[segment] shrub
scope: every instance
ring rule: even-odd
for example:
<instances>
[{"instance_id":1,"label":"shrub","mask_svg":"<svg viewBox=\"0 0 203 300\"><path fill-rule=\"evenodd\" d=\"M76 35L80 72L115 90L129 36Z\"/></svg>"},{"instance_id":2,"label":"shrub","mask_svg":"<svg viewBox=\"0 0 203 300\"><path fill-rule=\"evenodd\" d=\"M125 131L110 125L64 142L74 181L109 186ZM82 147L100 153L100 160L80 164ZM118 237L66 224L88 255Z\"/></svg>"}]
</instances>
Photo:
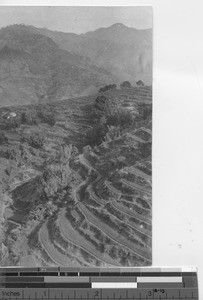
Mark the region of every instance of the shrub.
<instances>
[{"instance_id":1,"label":"shrub","mask_svg":"<svg viewBox=\"0 0 203 300\"><path fill-rule=\"evenodd\" d=\"M55 120L54 115L50 112L43 110L42 110L38 112L38 116L42 123L45 123L51 126L53 126L55 124Z\"/></svg>"},{"instance_id":2,"label":"shrub","mask_svg":"<svg viewBox=\"0 0 203 300\"><path fill-rule=\"evenodd\" d=\"M139 108L139 118L142 120L147 120L148 118L151 119L152 115L152 105L141 105Z\"/></svg>"},{"instance_id":3,"label":"shrub","mask_svg":"<svg viewBox=\"0 0 203 300\"><path fill-rule=\"evenodd\" d=\"M62 164L56 165L52 164L47 167L43 174L43 185L45 193L48 198L53 197L60 194L61 192L63 195L63 191L68 189L68 186L71 179L71 172L68 167L67 165L60 165Z\"/></svg>"},{"instance_id":4,"label":"shrub","mask_svg":"<svg viewBox=\"0 0 203 300\"><path fill-rule=\"evenodd\" d=\"M141 80L140 80L136 82L136 85L139 86L145 86L144 82Z\"/></svg>"},{"instance_id":5,"label":"shrub","mask_svg":"<svg viewBox=\"0 0 203 300\"><path fill-rule=\"evenodd\" d=\"M124 82L120 84L120 88L122 89L126 88L130 88L131 87L131 83L128 81L124 81Z\"/></svg>"},{"instance_id":6,"label":"shrub","mask_svg":"<svg viewBox=\"0 0 203 300\"><path fill-rule=\"evenodd\" d=\"M32 147L38 149L42 148L44 143L44 139L43 135L37 133L33 133L35 134L30 135L27 140L28 144Z\"/></svg>"},{"instance_id":7,"label":"shrub","mask_svg":"<svg viewBox=\"0 0 203 300\"><path fill-rule=\"evenodd\" d=\"M152 149L152 145L151 142L148 142L144 143L139 143L138 150L139 156L140 154L141 159L145 159L150 156L151 156Z\"/></svg>"},{"instance_id":8,"label":"shrub","mask_svg":"<svg viewBox=\"0 0 203 300\"><path fill-rule=\"evenodd\" d=\"M0 145L4 144L8 142L8 138L6 137L4 133L0 133Z\"/></svg>"},{"instance_id":9,"label":"shrub","mask_svg":"<svg viewBox=\"0 0 203 300\"><path fill-rule=\"evenodd\" d=\"M97 125L92 128L93 129L88 130L86 137L86 143L92 147L96 145L100 145L103 140L103 139L107 132L107 126Z\"/></svg>"},{"instance_id":10,"label":"shrub","mask_svg":"<svg viewBox=\"0 0 203 300\"><path fill-rule=\"evenodd\" d=\"M29 108L29 109L22 113L21 116L21 120L22 124L31 125L35 125L39 123L39 122L49 124L47 125L53 126L55 123L55 119L53 113L52 113L41 108Z\"/></svg>"},{"instance_id":11,"label":"shrub","mask_svg":"<svg viewBox=\"0 0 203 300\"><path fill-rule=\"evenodd\" d=\"M37 111L34 109L30 109L26 111L21 114L22 125L23 124L29 125L33 125L37 124L37 119L38 121L37 115Z\"/></svg>"},{"instance_id":12,"label":"shrub","mask_svg":"<svg viewBox=\"0 0 203 300\"><path fill-rule=\"evenodd\" d=\"M117 85L116 87L116 84L111 84L107 85L99 89L99 92L104 92L112 89L116 89Z\"/></svg>"},{"instance_id":13,"label":"shrub","mask_svg":"<svg viewBox=\"0 0 203 300\"><path fill-rule=\"evenodd\" d=\"M95 104L96 108L102 110L105 105L105 104L107 101L107 97L103 95L99 95L95 100Z\"/></svg>"},{"instance_id":14,"label":"shrub","mask_svg":"<svg viewBox=\"0 0 203 300\"><path fill-rule=\"evenodd\" d=\"M113 115L117 112L119 108L118 109L118 104L115 99L110 99L103 95L99 95L95 100L95 105L96 109L98 109L101 113L107 117L108 116Z\"/></svg>"}]
</instances>

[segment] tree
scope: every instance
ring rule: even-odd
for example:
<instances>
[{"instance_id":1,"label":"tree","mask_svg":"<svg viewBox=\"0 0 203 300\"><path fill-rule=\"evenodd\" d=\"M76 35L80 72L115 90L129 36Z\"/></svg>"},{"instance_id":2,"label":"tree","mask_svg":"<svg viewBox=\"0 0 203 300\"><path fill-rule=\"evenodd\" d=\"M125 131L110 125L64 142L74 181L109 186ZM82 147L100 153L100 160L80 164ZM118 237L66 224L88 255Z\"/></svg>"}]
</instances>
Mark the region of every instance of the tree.
<instances>
[{"instance_id":1,"label":"tree","mask_svg":"<svg viewBox=\"0 0 203 300\"><path fill-rule=\"evenodd\" d=\"M118 104L115 99L110 99L103 95L99 95L96 99L95 101L95 105L96 109L100 110L106 117L113 115L118 111Z\"/></svg>"},{"instance_id":2,"label":"tree","mask_svg":"<svg viewBox=\"0 0 203 300\"><path fill-rule=\"evenodd\" d=\"M49 110L44 109L40 109L42 110L38 111L38 116L42 123L45 123L51 126L53 126L55 123L55 118L53 113L48 111Z\"/></svg>"},{"instance_id":3,"label":"tree","mask_svg":"<svg viewBox=\"0 0 203 300\"><path fill-rule=\"evenodd\" d=\"M97 247L98 248L96 249L102 253L106 252L105 251L105 245L103 243L99 243Z\"/></svg>"},{"instance_id":4,"label":"tree","mask_svg":"<svg viewBox=\"0 0 203 300\"><path fill-rule=\"evenodd\" d=\"M146 120L147 118L151 118L152 116L152 105L144 105L140 106L139 110L139 114L141 119Z\"/></svg>"},{"instance_id":5,"label":"tree","mask_svg":"<svg viewBox=\"0 0 203 300\"><path fill-rule=\"evenodd\" d=\"M39 149L43 147L44 141L44 136L42 134L36 133L34 133L28 137L27 141L31 147L33 147L37 149Z\"/></svg>"},{"instance_id":6,"label":"tree","mask_svg":"<svg viewBox=\"0 0 203 300\"><path fill-rule=\"evenodd\" d=\"M33 125L37 124L38 120L37 111L33 108L29 108L31 109L28 109L24 112L21 114L21 120L22 124Z\"/></svg>"},{"instance_id":7,"label":"tree","mask_svg":"<svg viewBox=\"0 0 203 300\"><path fill-rule=\"evenodd\" d=\"M107 127L105 126L99 125L95 125L93 128L89 129L86 133L86 138L87 144L93 147L96 145L102 144L101 143L102 141L107 132Z\"/></svg>"},{"instance_id":8,"label":"tree","mask_svg":"<svg viewBox=\"0 0 203 300\"><path fill-rule=\"evenodd\" d=\"M68 166L68 164L62 165L64 164L50 164L46 169L43 174L42 184L44 189L45 195L46 193L47 198L54 197L59 194L64 192L68 187L69 182L71 179L71 172Z\"/></svg>"},{"instance_id":9,"label":"tree","mask_svg":"<svg viewBox=\"0 0 203 300\"><path fill-rule=\"evenodd\" d=\"M104 109L103 108L107 100L107 97L103 95L99 95L95 100L96 108L100 109Z\"/></svg>"},{"instance_id":10,"label":"tree","mask_svg":"<svg viewBox=\"0 0 203 300\"><path fill-rule=\"evenodd\" d=\"M0 133L0 145L5 144L8 142L8 138L6 137L4 133Z\"/></svg>"},{"instance_id":11,"label":"tree","mask_svg":"<svg viewBox=\"0 0 203 300\"><path fill-rule=\"evenodd\" d=\"M131 83L128 81L124 81L124 82L120 84L120 88L122 89L126 88L130 88L131 87Z\"/></svg>"},{"instance_id":12,"label":"tree","mask_svg":"<svg viewBox=\"0 0 203 300\"><path fill-rule=\"evenodd\" d=\"M136 85L139 86L145 86L144 82L141 80L140 80L136 82Z\"/></svg>"},{"instance_id":13,"label":"tree","mask_svg":"<svg viewBox=\"0 0 203 300\"><path fill-rule=\"evenodd\" d=\"M108 142L116 139L120 137L121 135L121 131L119 126L108 126L107 124L108 130L108 131L104 138L104 141Z\"/></svg>"},{"instance_id":14,"label":"tree","mask_svg":"<svg viewBox=\"0 0 203 300\"><path fill-rule=\"evenodd\" d=\"M111 84L107 85L99 89L99 92L104 92L112 89L116 89L117 85L116 87L116 84Z\"/></svg>"}]
</instances>

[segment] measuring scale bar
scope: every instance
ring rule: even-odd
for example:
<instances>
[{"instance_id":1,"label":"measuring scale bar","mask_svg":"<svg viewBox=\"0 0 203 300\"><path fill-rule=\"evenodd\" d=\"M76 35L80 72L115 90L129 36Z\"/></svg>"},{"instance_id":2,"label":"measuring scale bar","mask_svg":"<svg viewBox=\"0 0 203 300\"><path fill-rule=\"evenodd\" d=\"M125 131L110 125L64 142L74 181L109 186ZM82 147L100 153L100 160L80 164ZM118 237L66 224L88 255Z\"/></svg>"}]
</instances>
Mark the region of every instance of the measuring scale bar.
<instances>
[{"instance_id":1,"label":"measuring scale bar","mask_svg":"<svg viewBox=\"0 0 203 300\"><path fill-rule=\"evenodd\" d=\"M135 299L165 299L169 300L171 299L175 300L176 299L181 300L183 299L188 300L193 299L198 299L198 293L197 289L173 289L175 288L167 289L137 289L139 288L131 289L118 289L114 288L97 289L92 288L90 289L52 289L18 289L0 290L0 299L5 300L11 299L20 300L26 300L28 299L33 300L52 299L59 300L72 299L76 300L80 299L84 299L88 300L97 299L109 300L114 299L124 299L122 300Z\"/></svg>"},{"instance_id":2,"label":"measuring scale bar","mask_svg":"<svg viewBox=\"0 0 203 300\"><path fill-rule=\"evenodd\" d=\"M82 268L82 270L78 268L48 268L44 270L38 268L32 271L32 269L24 269L0 268L0 300L13 300L11 299L32 300L52 299L59 300L77 300L81 299L90 300L96 299L113 300L123 299L124 300L136 300L154 299L181 300L185 299L190 300L198 300L198 285L196 268L163 268L165 269L144 267L142 268Z\"/></svg>"}]
</instances>

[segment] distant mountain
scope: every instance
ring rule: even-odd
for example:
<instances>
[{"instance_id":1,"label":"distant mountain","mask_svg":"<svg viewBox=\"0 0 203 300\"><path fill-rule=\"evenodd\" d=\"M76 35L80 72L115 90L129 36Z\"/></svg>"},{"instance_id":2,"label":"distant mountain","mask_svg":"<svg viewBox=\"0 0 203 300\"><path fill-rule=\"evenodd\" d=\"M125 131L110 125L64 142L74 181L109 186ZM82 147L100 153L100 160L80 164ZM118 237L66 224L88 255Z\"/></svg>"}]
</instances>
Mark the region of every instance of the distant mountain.
<instances>
[{"instance_id":1,"label":"distant mountain","mask_svg":"<svg viewBox=\"0 0 203 300\"><path fill-rule=\"evenodd\" d=\"M143 30L139 30L132 28L126 26L120 23L117 23L107 28L100 28L95 31L89 32L86 33L85 36L95 38L99 40L106 41L108 41L129 46L130 45L139 46L143 47L144 46L151 46L151 44L152 30L150 29Z\"/></svg>"},{"instance_id":2,"label":"distant mountain","mask_svg":"<svg viewBox=\"0 0 203 300\"><path fill-rule=\"evenodd\" d=\"M140 30L128 27L119 23L106 28L101 28L95 31L79 35L71 33L67 33L52 31L44 28L35 30L51 38L62 48L73 53L85 56L91 59L92 63L107 70L119 78L120 81L125 80L129 80L133 83L139 80L143 80L147 84L151 84L152 80L152 29Z\"/></svg>"},{"instance_id":3,"label":"distant mountain","mask_svg":"<svg viewBox=\"0 0 203 300\"><path fill-rule=\"evenodd\" d=\"M0 106L40 103L54 101L73 96L84 96L97 91L99 87L112 83L119 83L125 80L129 80L133 84L140 80L147 84L151 84L152 78L152 29L139 30L125 26L119 23L106 28L101 28L95 31L79 35L72 33L67 33L52 31L45 28L37 28L33 26L17 25L8 26L0 30Z\"/></svg>"},{"instance_id":4,"label":"distant mountain","mask_svg":"<svg viewBox=\"0 0 203 300\"><path fill-rule=\"evenodd\" d=\"M113 76L106 70L95 66L88 58L75 53L71 53L61 48L49 37L40 33L38 30L31 26L19 25L12 25L0 30L0 106L29 104L47 102L58 100L66 97L82 95L86 95L96 90L101 86L110 82L113 82L118 79Z\"/></svg>"}]
</instances>

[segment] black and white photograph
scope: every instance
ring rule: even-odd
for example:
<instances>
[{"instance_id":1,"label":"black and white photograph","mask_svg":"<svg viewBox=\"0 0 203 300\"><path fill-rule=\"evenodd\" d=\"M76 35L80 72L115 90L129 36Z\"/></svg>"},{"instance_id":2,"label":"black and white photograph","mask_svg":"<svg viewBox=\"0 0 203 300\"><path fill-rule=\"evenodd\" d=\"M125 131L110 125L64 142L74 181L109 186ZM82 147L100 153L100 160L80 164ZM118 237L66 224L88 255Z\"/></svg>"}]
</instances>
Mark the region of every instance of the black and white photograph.
<instances>
[{"instance_id":1,"label":"black and white photograph","mask_svg":"<svg viewBox=\"0 0 203 300\"><path fill-rule=\"evenodd\" d=\"M117 267L150 266L152 262L152 43L153 38L152 25L153 9L149 6L0 6L0 266L47 267Z\"/></svg>"}]
</instances>

